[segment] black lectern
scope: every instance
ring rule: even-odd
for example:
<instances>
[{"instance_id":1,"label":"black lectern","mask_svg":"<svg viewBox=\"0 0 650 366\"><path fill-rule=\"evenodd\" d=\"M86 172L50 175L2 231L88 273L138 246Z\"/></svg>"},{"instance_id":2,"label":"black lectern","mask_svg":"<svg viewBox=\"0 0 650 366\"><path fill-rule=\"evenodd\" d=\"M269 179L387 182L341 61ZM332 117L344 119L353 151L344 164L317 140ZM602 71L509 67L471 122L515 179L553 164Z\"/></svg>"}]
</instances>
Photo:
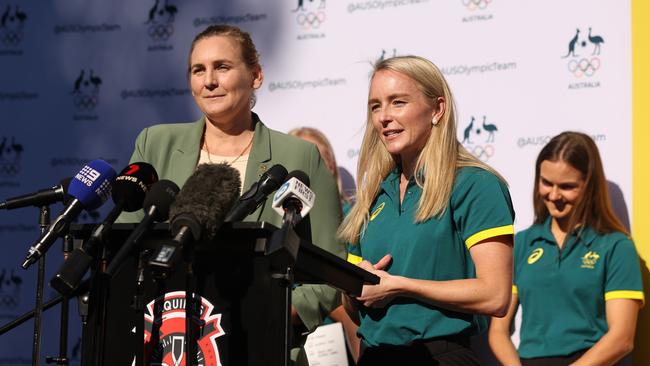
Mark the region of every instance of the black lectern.
<instances>
[{"instance_id":1,"label":"black lectern","mask_svg":"<svg viewBox=\"0 0 650 366\"><path fill-rule=\"evenodd\" d=\"M301 283L325 283L354 295L360 293L363 283L379 283L377 277L299 238L291 231L280 229L263 222L239 222L222 226L215 241L198 243L194 247L194 259L192 267L192 288L195 294L191 319L193 337L196 341L197 365L213 366L283 366L288 364L288 348L290 344L290 310L291 289ZM131 365L134 361L134 355L141 350L144 341L144 365L186 365L185 346L186 269L180 262L166 279L156 278L150 270L137 271L144 261L142 254L171 239L167 224L158 224L140 244L139 249L130 255L115 275L109 279L101 274L106 262L99 261L93 270L87 320L84 325L82 365ZM105 257L108 261L133 228L132 224L115 224L108 238ZM84 225L72 228L76 240L83 241L90 235L92 227ZM287 252L294 251L292 262Z\"/></svg>"}]
</instances>

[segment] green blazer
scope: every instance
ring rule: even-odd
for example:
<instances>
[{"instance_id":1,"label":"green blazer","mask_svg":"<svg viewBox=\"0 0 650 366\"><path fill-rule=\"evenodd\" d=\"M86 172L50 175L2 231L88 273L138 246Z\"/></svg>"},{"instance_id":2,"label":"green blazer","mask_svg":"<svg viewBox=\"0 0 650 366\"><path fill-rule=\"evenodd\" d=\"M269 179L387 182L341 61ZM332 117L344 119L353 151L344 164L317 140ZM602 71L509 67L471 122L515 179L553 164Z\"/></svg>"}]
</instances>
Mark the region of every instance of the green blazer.
<instances>
[{"instance_id":1,"label":"green blazer","mask_svg":"<svg viewBox=\"0 0 650 366\"><path fill-rule=\"evenodd\" d=\"M300 139L267 128L253 112L255 130L243 184L245 192L269 168L275 164L282 164L288 171L303 170L310 178L310 187L316 194L315 206L310 212L312 231L312 241L317 245L345 259L345 247L334 237L341 218L341 210L338 189L333 177L324 164L315 145ZM205 125L204 118L192 123L162 124L146 128L137 137L134 151L129 162L148 162L156 169L160 179L167 179L177 183L181 188L195 170L199 157L201 140ZM303 285L295 288L292 294L292 302L305 326L310 331L320 324L325 316L340 303L339 296L332 287L321 285ZM245 221L265 221L279 227L283 219L271 207L272 199L268 198L265 203L252 214L245 218ZM144 214L140 211L133 213L123 213L117 222L139 222Z\"/></svg>"}]
</instances>

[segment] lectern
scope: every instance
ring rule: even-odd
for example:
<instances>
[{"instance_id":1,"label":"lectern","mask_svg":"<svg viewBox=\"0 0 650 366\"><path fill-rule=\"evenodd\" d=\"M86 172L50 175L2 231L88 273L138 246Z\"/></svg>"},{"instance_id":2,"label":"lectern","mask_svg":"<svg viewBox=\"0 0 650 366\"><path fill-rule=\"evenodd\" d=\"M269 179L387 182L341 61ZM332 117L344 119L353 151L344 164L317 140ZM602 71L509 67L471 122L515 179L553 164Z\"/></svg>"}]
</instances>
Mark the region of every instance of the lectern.
<instances>
[{"instance_id":1,"label":"lectern","mask_svg":"<svg viewBox=\"0 0 650 366\"><path fill-rule=\"evenodd\" d=\"M197 355L194 365L217 366L288 366L288 351L291 341L290 311L291 289L304 283L324 283L358 296L364 283L379 283L377 277L314 245L299 238L291 228L277 228L262 221L224 224L213 241L196 243L193 249L194 258L191 268L191 286L194 296L190 322ZM180 260L163 280L146 267L147 253L171 240L167 225L159 224L151 230L111 279L104 276L101 271L135 226L130 224L115 224L105 245L104 261L98 260L92 272L87 320L84 325L82 365L133 365L135 353L143 350L144 365L186 365L186 309L187 266ZM71 230L77 241L84 241L90 234L92 227L80 224Z\"/></svg>"}]
</instances>

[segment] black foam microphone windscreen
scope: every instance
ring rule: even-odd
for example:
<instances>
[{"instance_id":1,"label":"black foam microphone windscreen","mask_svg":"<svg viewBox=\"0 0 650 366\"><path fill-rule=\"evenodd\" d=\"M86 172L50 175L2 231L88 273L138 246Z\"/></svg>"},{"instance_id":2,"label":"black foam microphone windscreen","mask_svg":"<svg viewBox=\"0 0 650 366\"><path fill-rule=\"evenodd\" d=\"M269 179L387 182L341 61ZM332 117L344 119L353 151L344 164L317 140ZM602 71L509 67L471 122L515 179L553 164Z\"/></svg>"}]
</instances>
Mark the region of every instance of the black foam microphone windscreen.
<instances>
[{"instance_id":1,"label":"black foam microphone windscreen","mask_svg":"<svg viewBox=\"0 0 650 366\"><path fill-rule=\"evenodd\" d=\"M232 207L239 195L241 183L239 172L227 164L203 164L198 166L193 175L188 179L178 195L170 210L172 235L176 235L185 222L182 218L188 216L193 216L200 226L203 239L209 240L213 238L223 222L226 215Z\"/></svg>"}]
</instances>

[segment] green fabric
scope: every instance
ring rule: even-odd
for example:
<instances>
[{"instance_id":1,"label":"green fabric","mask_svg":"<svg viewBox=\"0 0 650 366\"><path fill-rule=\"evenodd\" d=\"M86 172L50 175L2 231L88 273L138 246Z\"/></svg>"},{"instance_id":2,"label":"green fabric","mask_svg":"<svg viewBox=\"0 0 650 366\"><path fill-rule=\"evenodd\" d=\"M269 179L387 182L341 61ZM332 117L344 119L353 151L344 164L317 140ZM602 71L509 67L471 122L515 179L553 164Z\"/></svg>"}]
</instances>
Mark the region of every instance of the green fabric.
<instances>
[{"instance_id":1,"label":"green fabric","mask_svg":"<svg viewBox=\"0 0 650 366\"><path fill-rule=\"evenodd\" d=\"M607 331L605 300L606 294L619 298L643 298L643 289L638 257L633 242L621 232L601 234L589 227L569 234L561 251L550 230L550 218L543 224L538 224L518 233L515 238L515 266L514 281L522 312L519 353L522 358L530 358L568 355L576 351L592 347Z\"/></svg>"},{"instance_id":2,"label":"green fabric","mask_svg":"<svg viewBox=\"0 0 650 366\"><path fill-rule=\"evenodd\" d=\"M278 163L283 165L288 171L303 170L310 178L311 188L316 194L315 206L310 212L312 231L312 241L317 245L340 257L345 259L345 247L334 237L341 218L341 211L337 186L332 176L321 159L315 145L294 137L269 129L253 114L255 125L254 137L243 186L245 191L269 168ZM181 187L195 170L199 158L201 138L206 121L202 119L193 123L163 124L145 128L137 138L130 162L147 162L153 165L161 179L170 179ZM305 326L310 331L320 324L325 316L334 308L340 304L340 298L336 290L328 286L320 285L300 285L292 293L292 302ZM268 198L265 203L252 214L245 218L245 221L265 221L279 227L283 218L271 208L272 199ZM123 213L117 222L139 222L144 214L140 211L135 213Z\"/></svg>"},{"instance_id":3,"label":"green fabric","mask_svg":"<svg viewBox=\"0 0 650 366\"><path fill-rule=\"evenodd\" d=\"M370 211L371 218L359 244L350 246L350 253L375 263L389 252L394 258L388 270L390 274L429 280L449 280L475 277L475 269L469 253L467 240L476 234L495 228L506 227L511 235L514 212L506 185L492 174L484 170L476 168L463 168L458 171L446 211L439 217L432 218L423 223L415 224L413 219L423 190L412 180L409 184L401 206L399 200L400 171L395 170L386 177ZM413 341L464 333L469 334L477 332L480 327L480 318L472 315L443 309L411 298L400 297L395 299L386 307L379 309L360 308L361 322L359 332L368 346L409 344Z\"/></svg>"}]
</instances>

